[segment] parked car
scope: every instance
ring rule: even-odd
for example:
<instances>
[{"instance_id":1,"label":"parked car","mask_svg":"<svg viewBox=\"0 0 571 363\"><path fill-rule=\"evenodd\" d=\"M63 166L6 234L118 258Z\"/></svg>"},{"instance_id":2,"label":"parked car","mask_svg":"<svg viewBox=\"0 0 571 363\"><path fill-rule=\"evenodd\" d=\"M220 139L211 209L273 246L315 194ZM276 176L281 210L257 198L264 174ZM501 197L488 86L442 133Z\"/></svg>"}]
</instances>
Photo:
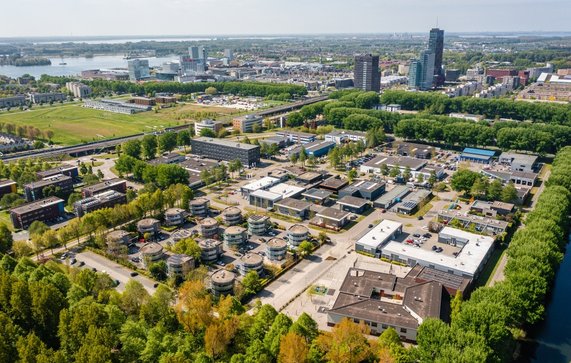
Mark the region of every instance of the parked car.
<instances>
[{"instance_id":1,"label":"parked car","mask_svg":"<svg viewBox=\"0 0 571 363\"><path fill-rule=\"evenodd\" d=\"M133 270L130 274L131 277L135 277L138 276L138 272L134 271Z\"/></svg>"},{"instance_id":2,"label":"parked car","mask_svg":"<svg viewBox=\"0 0 571 363\"><path fill-rule=\"evenodd\" d=\"M84 266L85 264L85 262L84 261L80 261L78 265L80 267Z\"/></svg>"}]
</instances>

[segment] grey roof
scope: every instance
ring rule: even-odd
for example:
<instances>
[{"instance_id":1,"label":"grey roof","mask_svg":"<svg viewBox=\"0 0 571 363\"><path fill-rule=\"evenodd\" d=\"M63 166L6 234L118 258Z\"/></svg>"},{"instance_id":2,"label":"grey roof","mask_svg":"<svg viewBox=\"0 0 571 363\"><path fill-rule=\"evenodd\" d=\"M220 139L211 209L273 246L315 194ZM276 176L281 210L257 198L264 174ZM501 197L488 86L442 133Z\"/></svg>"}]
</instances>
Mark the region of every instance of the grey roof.
<instances>
[{"instance_id":1,"label":"grey roof","mask_svg":"<svg viewBox=\"0 0 571 363\"><path fill-rule=\"evenodd\" d=\"M364 206L369 203L368 202L368 201L362 198L346 195L337 201L338 204L353 207L359 208Z\"/></svg>"},{"instance_id":2,"label":"grey roof","mask_svg":"<svg viewBox=\"0 0 571 363\"><path fill-rule=\"evenodd\" d=\"M21 205L10 210L10 212L17 213L15 214L20 214L28 212L46 207L55 204L65 202L61 198L55 197L49 197L44 199Z\"/></svg>"},{"instance_id":3,"label":"grey roof","mask_svg":"<svg viewBox=\"0 0 571 363\"><path fill-rule=\"evenodd\" d=\"M87 191L93 192L93 193L107 188L125 183L126 183L126 180L119 178L113 178L115 179L106 180L102 182L89 186L83 188L82 190Z\"/></svg>"},{"instance_id":4,"label":"grey roof","mask_svg":"<svg viewBox=\"0 0 571 363\"><path fill-rule=\"evenodd\" d=\"M315 215L329 219L337 220L341 220L344 218L348 217L351 213L338 209L329 207L325 207Z\"/></svg>"},{"instance_id":5,"label":"grey roof","mask_svg":"<svg viewBox=\"0 0 571 363\"><path fill-rule=\"evenodd\" d=\"M316 188L312 188L302 193L302 196L319 199L325 199L331 196L332 192L325 190Z\"/></svg>"},{"instance_id":6,"label":"grey roof","mask_svg":"<svg viewBox=\"0 0 571 363\"><path fill-rule=\"evenodd\" d=\"M311 203L305 201L299 200L289 197L275 203L273 204L276 206L284 207L300 211L310 208L311 204Z\"/></svg>"},{"instance_id":7,"label":"grey roof","mask_svg":"<svg viewBox=\"0 0 571 363\"><path fill-rule=\"evenodd\" d=\"M319 186L320 187L331 189L339 189L348 184L348 181L349 180L334 176L329 178L322 182Z\"/></svg>"},{"instance_id":8,"label":"grey roof","mask_svg":"<svg viewBox=\"0 0 571 363\"><path fill-rule=\"evenodd\" d=\"M66 175L60 174L62 175L57 175L49 177L45 179L30 183L25 185L25 188L35 188L47 186L58 182L63 181L71 180L72 178Z\"/></svg>"},{"instance_id":9,"label":"grey roof","mask_svg":"<svg viewBox=\"0 0 571 363\"><path fill-rule=\"evenodd\" d=\"M421 159L404 156L396 156L380 155L362 165L366 167L379 168L384 164L390 167L396 166L405 168L408 167L412 170L417 170L423 167L427 162L425 159Z\"/></svg>"},{"instance_id":10,"label":"grey roof","mask_svg":"<svg viewBox=\"0 0 571 363\"><path fill-rule=\"evenodd\" d=\"M342 190L344 194L345 193L354 194L358 192L362 194L363 193L372 192L377 190L385 185L385 182L362 181L356 181Z\"/></svg>"}]
</instances>

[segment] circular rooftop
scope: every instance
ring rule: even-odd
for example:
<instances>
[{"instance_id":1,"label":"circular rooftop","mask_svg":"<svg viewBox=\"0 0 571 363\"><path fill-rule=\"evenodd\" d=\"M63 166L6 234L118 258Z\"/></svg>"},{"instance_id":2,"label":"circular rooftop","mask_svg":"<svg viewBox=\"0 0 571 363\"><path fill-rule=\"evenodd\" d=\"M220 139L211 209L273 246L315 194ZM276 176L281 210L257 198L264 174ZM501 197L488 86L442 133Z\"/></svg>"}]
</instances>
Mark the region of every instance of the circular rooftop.
<instances>
[{"instance_id":1,"label":"circular rooftop","mask_svg":"<svg viewBox=\"0 0 571 363\"><path fill-rule=\"evenodd\" d=\"M244 233L246 230L245 228L238 226L233 226L226 228L225 233L225 234L232 235L236 235Z\"/></svg>"},{"instance_id":2,"label":"circular rooftop","mask_svg":"<svg viewBox=\"0 0 571 363\"><path fill-rule=\"evenodd\" d=\"M154 255L161 253L163 251L163 247L160 244L152 242L144 245L140 248L140 252L143 254L147 254Z\"/></svg>"},{"instance_id":3,"label":"circular rooftop","mask_svg":"<svg viewBox=\"0 0 571 363\"><path fill-rule=\"evenodd\" d=\"M248 217L248 222L251 223L260 223L265 222L270 219L269 218L268 216L260 215L252 215Z\"/></svg>"},{"instance_id":4,"label":"circular rooftop","mask_svg":"<svg viewBox=\"0 0 571 363\"><path fill-rule=\"evenodd\" d=\"M150 227L154 225L159 223L160 222L156 219L152 218L141 219L137 224L137 226L142 227Z\"/></svg>"},{"instance_id":5,"label":"circular rooftop","mask_svg":"<svg viewBox=\"0 0 571 363\"><path fill-rule=\"evenodd\" d=\"M214 239L203 239L198 242L199 247L203 249L214 248L222 244L222 242Z\"/></svg>"},{"instance_id":6,"label":"circular rooftop","mask_svg":"<svg viewBox=\"0 0 571 363\"><path fill-rule=\"evenodd\" d=\"M300 224L294 224L296 225L292 225L287 231L295 234L300 234L309 233L309 229L305 226Z\"/></svg>"},{"instance_id":7,"label":"circular rooftop","mask_svg":"<svg viewBox=\"0 0 571 363\"><path fill-rule=\"evenodd\" d=\"M119 229L120 230L116 230L109 232L106 236L106 238L109 240L114 240L114 241L123 239L124 237L129 235L129 233L123 230Z\"/></svg>"},{"instance_id":8,"label":"circular rooftop","mask_svg":"<svg viewBox=\"0 0 571 363\"><path fill-rule=\"evenodd\" d=\"M241 214L242 212L239 207L231 206L226 208L225 208L222 213L223 215L228 216L232 216Z\"/></svg>"},{"instance_id":9,"label":"circular rooftop","mask_svg":"<svg viewBox=\"0 0 571 363\"><path fill-rule=\"evenodd\" d=\"M273 238L269 240L267 244L269 248L274 249L278 249L287 248L287 244L286 241L280 238Z\"/></svg>"},{"instance_id":10,"label":"circular rooftop","mask_svg":"<svg viewBox=\"0 0 571 363\"><path fill-rule=\"evenodd\" d=\"M201 197L202 198L197 198L190 201L190 205L193 206L201 206L209 202L209 200Z\"/></svg>"},{"instance_id":11,"label":"circular rooftop","mask_svg":"<svg viewBox=\"0 0 571 363\"><path fill-rule=\"evenodd\" d=\"M166 216L175 216L180 214L184 212L186 210L179 208L170 208L166 210L165 213Z\"/></svg>"},{"instance_id":12,"label":"circular rooftop","mask_svg":"<svg viewBox=\"0 0 571 363\"><path fill-rule=\"evenodd\" d=\"M212 218L204 218L204 219L200 221L200 225L206 227L210 227L218 225L218 221L216 219Z\"/></svg>"},{"instance_id":13,"label":"circular rooftop","mask_svg":"<svg viewBox=\"0 0 571 363\"><path fill-rule=\"evenodd\" d=\"M189 238L192 234L192 232L188 229L180 229L182 230L178 230L171 234L171 237L174 239L182 239Z\"/></svg>"},{"instance_id":14,"label":"circular rooftop","mask_svg":"<svg viewBox=\"0 0 571 363\"><path fill-rule=\"evenodd\" d=\"M263 259L260 255L252 253L248 253L243 256L239 259L247 266L257 266L262 264L263 263Z\"/></svg>"},{"instance_id":15,"label":"circular rooftop","mask_svg":"<svg viewBox=\"0 0 571 363\"><path fill-rule=\"evenodd\" d=\"M212 281L219 284L226 284L230 283L234 281L236 277L234 273L223 269L216 271L211 277Z\"/></svg>"}]
</instances>

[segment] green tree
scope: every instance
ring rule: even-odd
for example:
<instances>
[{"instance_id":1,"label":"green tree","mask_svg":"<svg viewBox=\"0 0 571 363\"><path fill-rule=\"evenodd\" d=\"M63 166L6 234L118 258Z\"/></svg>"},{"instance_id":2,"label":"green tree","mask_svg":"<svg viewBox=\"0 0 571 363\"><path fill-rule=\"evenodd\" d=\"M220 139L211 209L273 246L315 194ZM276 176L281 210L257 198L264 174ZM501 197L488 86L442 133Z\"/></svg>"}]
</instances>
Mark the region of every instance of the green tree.
<instances>
[{"instance_id":1,"label":"green tree","mask_svg":"<svg viewBox=\"0 0 571 363\"><path fill-rule=\"evenodd\" d=\"M291 163L296 164L299 159L299 154L297 153L293 153L290 155L290 159Z\"/></svg>"},{"instance_id":2,"label":"green tree","mask_svg":"<svg viewBox=\"0 0 571 363\"><path fill-rule=\"evenodd\" d=\"M121 151L125 154L135 158L140 159L142 150L141 147L141 141L137 139L133 140L130 140L126 142L121 145Z\"/></svg>"},{"instance_id":3,"label":"green tree","mask_svg":"<svg viewBox=\"0 0 571 363\"><path fill-rule=\"evenodd\" d=\"M410 180L412 176L410 167L408 166L407 166L404 171L402 175L404 180L407 181L409 181Z\"/></svg>"},{"instance_id":4,"label":"green tree","mask_svg":"<svg viewBox=\"0 0 571 363\"><path fill-rule=\"evenodd\" d=\"M40 221L33 221L30 225L28 229L28 230L30 237L39 236L40 236L44 233L50 229L44 222Z\"/></svg>"},{"instance_id":5,"label":"green tree","mask_svg":"<svg viewBox=\"0 0 571 363\"><path fill-rule=\"evenodd\" d=\"M293 325L291 326L290 331L294 332L305 339L308 344L313 342L318 335L319 331L317 323L311 316L304 312L299 317Z\"/></svg>"},{"instance_id":6,"label":"green tree","mask_svg":"<svg viewBox=\"0 0 571 363\"><path fill-rule=\"evenodd\" d=\"M389 176L393 178L394 178L401 175L401 172L398 166L395 165L390 169Z\"/></svg>"},{"instance_id":7,"label":"green tree","mask_svg":"<svg viewBox=\"0 0 571 363\"><path fill-rule=\"evenodd\" d=\"M503 187L501 181L497 179L494 179L488 186L487 193L488 199L495 201L495 200L499 200L502 194L502 191Z\"/></svg>"},{"instance_id":8,"label":"green tree","mask_svg":"<svg viewBox=\"0 0 571 363\"><path fill-rule=\"evenodd\" d=\"M347 176L350 183L351 183L357 178L358 174L356 170L354 169L352 169L347 172Z\"/></svg>"},{"instance_id":9,"label":"green tree","mask_svg":"<svg viewBox=\"0 0 571 363\"><path fill-rule=\"evenodd\" d=\"M183 254L194 257L195 261L200 261L201 252L200 248L194 239L190 238L186 238L178 241L173 245L172 251L179 254Z\"/></svg>"},{"instance_id":10,"label":"green tree","mask_svg":"<svg viewBox=\"0 0 571 363\"><path fill-rule=\"evenodd\" d=\"M462 191L466 193L469 193L472 187L476 180L481 178L480 174L467 169L461 169L454 174L451 179L451 187L456 191Z\"/></svg>"},{"instance_id":11,"label":"green tree","mask_svg":"<svg viewBox=\"0 0 571 363\"><path fill-rule=\"evenodd\" d=\"M305 165L305 163L307 159L307 153L304 147L302 146L300 151L299 154L299 159L298 157L299 162L301 162L303 168Z\"/></svg>"},{"instance_id":12,"label":"green tree","mask_svg":"<svg viewBox=\"0 0 571 363\"><path fill-rule=\"evenodd\" d=\"M252 270L245 275L242 281L242 284L247 294L255 294L259 291L261 290L261 281L259 276L257 272Z\"/></svg>"},{"instance_id":13,"label":"green tree","mask_svg":"<svg viewBox=\"0 0 571 363\"><path fill-rule=\"evenodd\" d=\"M176 148L177 144L177 134L174 132L165 132L158 137L158 149L159 153L170 152Z\"/></svg>"},{"instance_id":14,"label":"green tree","mask_svg":"<svg viewBox=\"0 0 571 363\"><path fill-rule=\"evenodd\" d=\"M207 128L204 128L200 130L200 136L204 137L208 137L213 138L217 137L216 133L211 129Z\"/></svg>"},{"instance_id":15,"label":"green tree","mask_svg":"<svg viewBox=\"0 0 571 363\"><path fill-rule=\"evenodd\" d=\"M280 350L280 341L283 335L287 334L292 324L292 320L287 315L279 313L276 317L264 339L264 344L266 348L273 356L277 356Z\"/></svg>"},{"instance_id":16,"label":"green tree","mask_svg":"<svg viewBox=\"0 0 571 363\"><path fill-rule=\"evenodd\" d=\"M155 135L149 134L143 137L141 141L141 148L143 157L148 160L154 158L156 154L157 150L157 138Z\"/></svg>"},{"instance_id":17,"label":"green tree","mask_svg":"<svg viewBox=\"0 0 571 363\"><path fill-rule=\"evenodd\" d=\"M518 196L517 195L517 191L513 184L511 182L505 186L502 190L501 195L501 201L509 203L512 203L517 200Z\"/></svg>"},{"instance_id":18,"label":"green tree","mask_svg":"<svg viewBox=\"0 0 571 363\"><path fill-rule=\"evenodd\" d=\"M218 93L218 90L214 87L210 87L206 88L204 92L208 95L214 95Z\"/></svg>"},{"instance_id":19,"label":"green tree","mask_svg":"<svg viewBox=\"0 0 571 363\"><path fill-rule=\"evenodd\" d=\"M5 223L0 223L0 253L5 253L11 250L13 243L13 239L12 234L10 230Z\"/></svg>"},{"instance_id":20,"label":"green tree","mask_svg":"<svg viewBox=\"0 0 571 363\"><path fill-rule=\"evenodd\" d=\"M381 174L384 176L388 176L390 172L388 165L383 163L382 165L381 163L380 171L381 169Z\"/></svg>"},{"instance_id":21,"label":"green tree","mask_svg":"<svg viewBox=\"0 0 571 363\"><path fill-rule=\"evenodd\" d=\"M297 249L299 254L303 257L308 256L313 251L313 247L314 247L312 243L308 241L304 241L302 242L301 242Z\"/></svg>"}]
</instances>

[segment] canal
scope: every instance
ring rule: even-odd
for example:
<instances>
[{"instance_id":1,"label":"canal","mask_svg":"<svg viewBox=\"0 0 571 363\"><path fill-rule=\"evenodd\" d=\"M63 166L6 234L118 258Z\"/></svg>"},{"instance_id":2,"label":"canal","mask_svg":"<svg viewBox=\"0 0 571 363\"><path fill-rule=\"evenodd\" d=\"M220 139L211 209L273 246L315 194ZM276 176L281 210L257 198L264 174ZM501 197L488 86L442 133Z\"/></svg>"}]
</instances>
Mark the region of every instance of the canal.
<instances>
[{"instance_id":1,"label":"canal","mask_svg":"<svg viewBox=\"0 0 571 363\"><path fill-rule=\"evenodd\" d=\"M523 345L520 357L517 361L519 363L567 363L571 362L571 247L568 243L567 252L560 266L552 292L551 298L547 307L546 316L545 320L536 326L533 332L530 332L530 342Z\"/></svg>"}]
</instances>

